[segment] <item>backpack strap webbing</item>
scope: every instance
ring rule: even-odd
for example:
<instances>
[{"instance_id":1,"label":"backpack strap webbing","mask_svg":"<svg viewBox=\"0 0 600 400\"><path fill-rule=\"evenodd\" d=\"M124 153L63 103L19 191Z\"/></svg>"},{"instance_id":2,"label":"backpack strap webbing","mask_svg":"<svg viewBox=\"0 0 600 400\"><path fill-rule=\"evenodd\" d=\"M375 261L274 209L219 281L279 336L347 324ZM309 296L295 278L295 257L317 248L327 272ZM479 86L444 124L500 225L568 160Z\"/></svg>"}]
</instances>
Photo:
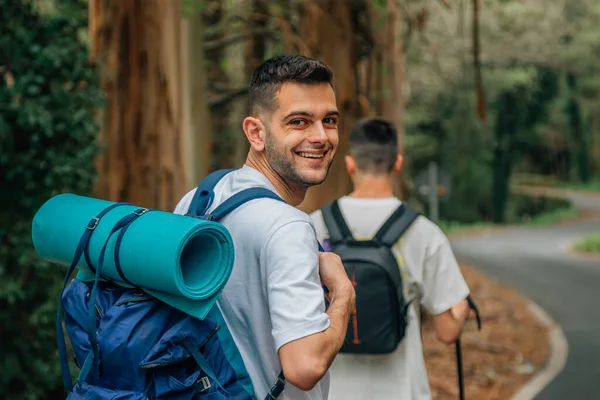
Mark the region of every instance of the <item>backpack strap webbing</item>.
<instances>
[{"instance_id":1,"label":"backpack strap webbing","mask_svg":"<svg viewBox=\"0 0 600 400\"><path fill-rule=\"evenodd\" d=\"M237 208L249 201L260 198L269 198L283 202L286 201L269 189L257 187L258 188L249 188L241 191L230 197L222 203L211 213L207 214L207 219L218 221Z\"/></svg>"},{"instance_id":2,"label":"backpack strap webbing","mask_svg":"<svg viewBox=\"0 0 600 400\"><path fill-rule=\"evenodd\" d=\"M338 243L345 240L354 239L352 234L345 220L344 219L339 206L338 199L324 206L321 210L324 222L327 228L332 243Z\"/></svg>"},{"instance_id":3,"label":"backpack strap webbing","mask_svg":"<svg viewBox=\"0 0 600 400\"><path fill-rule=\"evenodd\" d=\"M224 169L215 171L202 180L197 188L186 215L199 217L206 215L206 220L211 220L218 221L237 208L249 201L260 198L269 198L285 202L280 196L268 189L259 187L246 189L239 192L227 199L215 209L212 213L206 214L212 203L214 196L214 189L218 182L226 175L235 169Z\"/></svg>"},{"instance_id":4,"label":"backpack strap webbing","mask_svg":"<svg viewBox=\"0 0 600 400\"><path fill-rule=\"evenodd\" d=\"M206 213L210 207L214 198L214 189L217 183L227 174L234 170L232 169L215 171L206 177L199 185L195 193L186 215L198 217L202 216L211 221L218 221L242 205L252 200L262 198L269 198L280 201L285 202L281 197L269 189L258 187L245 189L233 195L225 200L210 213ZM282 369L276 380L271 387L264 400L271 400L276 399L284 392L286 380ZM193 355L199 365L204 364L209 367L199 352L195 351ZM319 251L323 250L319 242Z\"/></svg>"},{"instance_id":5,"label":"backpack strap webbing","mask_svg":"<svg viewBox=\"0 0 600 400\"><path fill-rule=\"evenodd\" d=\"M56 335L59 358L63 377L63 382L66 389L70 392L73 390L73 385L67 355L67 348L62 320L62 297L72 274L75 270L82 256L85 252L89 244L91 237L102 218L111 210L119 206L131 204L123 202L118 203L114 203L103 210L89 221L78 243L71 263L67 270L64 282L58 300L56 324ZM91 270L96 273L91 261L86 261ZM83 365L88 369L92 366ZM84 363L89 365L89 362Z\"/></svg>"},{"instance_id":6,"label":"backpack strap webbing","mask_svg":"<svg viewBox=\"0 0 600 400\"><path fill-rule=\"evenodd\" d=\"M223 177L235 169L221 169L213 172L206 177L201 181L194 194L186 215L193 216L202 216L211 205L214 197L214 188Z\"/></svg>"},{"instance_id":7,"label":"backpack strap webbing","mask_svg":"<svg viewBox=\"0 0 600 400\"><path fill-rule=\"evenodd\" d=\"M403 202L392 214L373 237L373 241L381 243L389 247L393 246L417 218L420 214L419 212L409 205Z\"/></svg>"}]
</instances>

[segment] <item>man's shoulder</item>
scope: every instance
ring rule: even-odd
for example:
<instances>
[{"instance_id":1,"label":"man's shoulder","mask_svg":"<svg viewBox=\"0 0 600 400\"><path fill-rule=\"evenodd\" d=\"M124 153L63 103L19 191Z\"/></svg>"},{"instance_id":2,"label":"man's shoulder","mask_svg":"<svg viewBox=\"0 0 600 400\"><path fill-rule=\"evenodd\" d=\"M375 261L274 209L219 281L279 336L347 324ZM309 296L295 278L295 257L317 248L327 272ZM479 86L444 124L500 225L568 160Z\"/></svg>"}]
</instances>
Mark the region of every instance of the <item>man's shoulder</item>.
<instances>
[{"instance_id":1,"label":"man's shoulder","mask_svg":"<svg viewBox=\"0 0 600 400\"><path fill-rule=\"evenodd\" d=\"M292 223L304 223L313 224L309 215L297 208L285 202L270 198L259 198L249 202L246 206L237 213L236 218L243 218L245 222L259 224L273 228L280 227Z\"/></svg>"},{"instance_id":2,"label":"man's shoulder","mask_svg":"<svg viewBox=\"0 0 600 400\"><path fill-rule=\"evenodd\" d=\"M190 206L194 196L197 188L194 188L190 190L179 200L173 212L176 214L185 214L188 212L189 206Z\"/></svg>"},{"instance_id":3,"label":"man's shoulder","mask_svg":"<svg viewBox=\"0 0 600 400\"><path fill-rule=\"evenodd\" d=\"M447 241L447 237L440 227L428 218L421 214L416 219L407 232L406 239L408 241L420 244L427 247L438 246Z\"/></svg>"}]
</instances>

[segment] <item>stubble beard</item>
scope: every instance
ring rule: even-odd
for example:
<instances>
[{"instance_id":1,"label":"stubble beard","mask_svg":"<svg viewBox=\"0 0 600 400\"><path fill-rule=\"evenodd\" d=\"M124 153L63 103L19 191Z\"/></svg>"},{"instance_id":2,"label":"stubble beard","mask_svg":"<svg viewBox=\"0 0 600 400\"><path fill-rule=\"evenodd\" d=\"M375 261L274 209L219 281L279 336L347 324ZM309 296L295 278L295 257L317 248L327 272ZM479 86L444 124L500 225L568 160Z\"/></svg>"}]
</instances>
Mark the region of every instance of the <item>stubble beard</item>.
<instances>
[{"instance_id":1,"label":"stubble beard","mask_svg":"<svg viewBox=\"0 0 600 400\"><path fill-rule=\"evenodd\" d=\"M313 180L304 175L294 164L293 159L291 154L287 154L285 149L278 148L278 147L274 140L271 132L267 131L265 146L265 152L268 163L285 181L299 187L307 189L312 186L319 185L325 181L332 163L333 161L333 157L326 166L323 179Z\"/></svg>"}]
</instances>

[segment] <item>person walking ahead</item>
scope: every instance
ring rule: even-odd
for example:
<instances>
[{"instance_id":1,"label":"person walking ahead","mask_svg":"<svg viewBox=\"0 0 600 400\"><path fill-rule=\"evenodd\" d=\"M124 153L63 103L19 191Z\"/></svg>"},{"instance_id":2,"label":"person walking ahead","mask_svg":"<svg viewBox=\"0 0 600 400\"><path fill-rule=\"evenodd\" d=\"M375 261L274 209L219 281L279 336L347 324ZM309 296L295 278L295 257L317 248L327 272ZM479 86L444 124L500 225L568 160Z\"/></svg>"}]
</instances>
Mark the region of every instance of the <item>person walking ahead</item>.
<instances>
[{"instance_id":1,"label":"person walking ahead","mask_svg":"<svg viewBox=\"0 0 600 400\"><path fill-rule=\"evenodd\" d=\"M332 365L331 399L384 399L423 400L431 398L430 390L423 356L420 330L419 311L421 305L432 314L437 337L448 345L458 339L469 310L467 299L469 290L459 268L448 239L432 221L413 212L413 218L403 218L412 211L410 207L402 208L402 202L393 195L393 182L402 165L402 157L397 152L397 133L391 122L378 118L368 118L358 122L351 131L349 154L345 156L346 167L354 186L353 192L311 214L319 240L327 250L336 247L329 230L335 228L337 236L348 236L337 245L341 252L352 251L352 257L374 251L363 264L368 268L371 263L387 263L389 269L399 268L400 295L392 292L389 297L386 284L373 286L378 274L377 268L363 281L355 281L360 265L349 272L356 287L357 305L344 347ZM404 233L394 242L389 243L395 262L385 258L386 249L368 249L369 243L376 243L379 247L394 235L394 231ZM389 298L405 300L400 304L400 318L395 311L383 314ZM329 218L329 225L325 222L323 210L329 215L337 208L337 219L347 227L346 235L335 222L336 216ZM348 251L348 240L363 242ZM403 323L405 317L405 327L403 333L391 324ZM378 317L384 319L375 327L367 325ZM354 266L343 261L347 271ZM380 304L369 308L368 302ZM372 240L381 228L376 240ZM383 335L389 327L389 335Z\"/></svg>"}]
</instances>

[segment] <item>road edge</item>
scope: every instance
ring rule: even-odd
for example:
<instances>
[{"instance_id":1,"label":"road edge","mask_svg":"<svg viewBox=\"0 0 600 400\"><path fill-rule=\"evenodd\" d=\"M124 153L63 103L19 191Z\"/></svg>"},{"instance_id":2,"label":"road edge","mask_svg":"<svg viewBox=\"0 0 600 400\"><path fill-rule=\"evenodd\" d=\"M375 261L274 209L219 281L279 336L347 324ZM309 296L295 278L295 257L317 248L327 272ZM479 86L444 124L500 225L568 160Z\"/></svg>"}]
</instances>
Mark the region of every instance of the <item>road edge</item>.
<instances>
[{"instance_id":1,"label":"road edge","mask_svg":"<svg viewBox=\"0 0 600 400\"><path fill-rule=\"evenodd\" d=\"M533 375L533 376L512 398L512 400L531 400L547 386L551 383L554 378L561 372L566 364L568 353L568 343L562 329L550 316L542 307L528 299L529 310L534 317L543 325L548 329L548 334L550 350L550 354L547 361L543 367Z\"/></svg>"}]
</instances>

